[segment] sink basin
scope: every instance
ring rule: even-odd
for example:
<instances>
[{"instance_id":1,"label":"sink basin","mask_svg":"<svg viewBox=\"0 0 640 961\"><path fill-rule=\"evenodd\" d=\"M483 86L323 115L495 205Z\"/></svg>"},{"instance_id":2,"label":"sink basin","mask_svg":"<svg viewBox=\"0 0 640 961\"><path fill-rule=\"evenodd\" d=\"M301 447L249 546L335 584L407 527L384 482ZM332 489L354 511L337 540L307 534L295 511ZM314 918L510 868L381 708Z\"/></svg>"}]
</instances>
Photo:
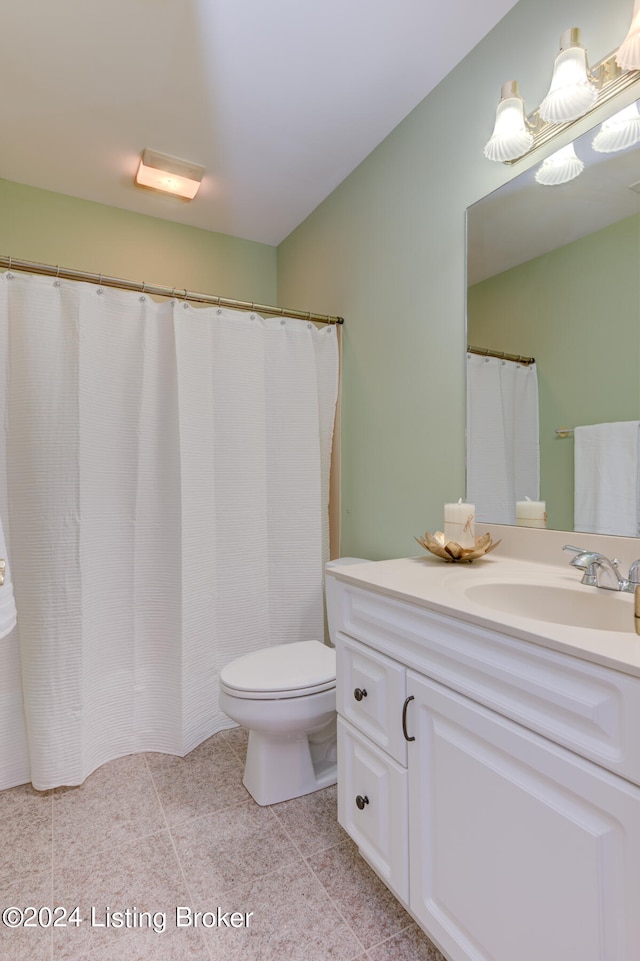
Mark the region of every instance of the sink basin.
<instances>
[{"instance_id":1,"label":"sink basin","mask_svg":"<svg viewBox=\"0 0 640 961\"><path fill-rule=\"evenodd\" d=\"M466 598L473 603L503 614L538 621L549 622L584 629L634 633L634 608L632 595L575 584L528 583L503 581L469 585L464 591Z\"/></svg>"}]
</instances>

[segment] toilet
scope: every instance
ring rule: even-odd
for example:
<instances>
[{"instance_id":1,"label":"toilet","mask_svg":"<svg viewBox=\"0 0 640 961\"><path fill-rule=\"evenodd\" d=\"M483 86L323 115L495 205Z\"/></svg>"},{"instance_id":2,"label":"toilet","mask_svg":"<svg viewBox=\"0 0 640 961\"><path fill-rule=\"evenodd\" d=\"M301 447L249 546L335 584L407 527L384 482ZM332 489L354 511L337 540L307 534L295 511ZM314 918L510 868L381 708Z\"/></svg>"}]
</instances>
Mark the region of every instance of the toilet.
<instances>
[{"instance_id":1,"label":"toilet","mask_svg":"<svg viewBox=\"0 0 640 961\"><path fill-rule=\"evenodd\" d=\"M336 783L337 775L336 734L336 650L319 640L306 640L273 646L239 657L224 667L220 674L220 708L230 718L249 730L249 737L243 783L258 805L269 805L307 794ZM332 601L334 581L328 577L325 593L330 640L333 644L332 628L333 622ZM327 563L326 568L367 562L359 558L340 558Z\"/></svg>"}]
</instances>

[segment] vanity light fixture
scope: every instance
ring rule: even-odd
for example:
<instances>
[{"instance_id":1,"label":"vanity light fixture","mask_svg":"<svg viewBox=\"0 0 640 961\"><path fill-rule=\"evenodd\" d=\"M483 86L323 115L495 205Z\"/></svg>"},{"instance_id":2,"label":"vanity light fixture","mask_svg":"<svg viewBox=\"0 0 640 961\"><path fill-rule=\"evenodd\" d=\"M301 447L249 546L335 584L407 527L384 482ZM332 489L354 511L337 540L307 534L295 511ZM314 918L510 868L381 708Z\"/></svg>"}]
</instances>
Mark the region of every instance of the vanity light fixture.
<instances>
[{"instance_id":1,"label":"vanity light fixture","mask_svg":"<svg viewBox=\"0 0 640 961\"><path fill-rule=\"evenodd\" d=\"M539 112L542 120L552 123L563 123L579 119L592 108L597 97L597 89L593 80L589 74L585 49L580 40L580 32L578 28L571 28L563 33L560 39L560 51L555 61L551 85L548 93L539 106Z\"/></svg>"},{"instance_id":2,"label":"vanity light fixture","mask_svg":"<svg viewBox=\"0 0 640 961\"><path fill-rule=\"evenodd\" d=\"M535 174L535 181L542 185L552 186L566 183L578 176L584 168L584 163L577 156L572 142L554 153L545 159Z\"/></svg>"},{"instance_id":3,"label":"vanity light fixture","mask_svg":"<svg viewBox=\"0 0 640 961\"><path fill-rule=\"evenodd\" d=\"M623 70L636 70L640 69L640 0L635 0L633 11L631 26L617 53L616 58L617 65Z\"/></svg>"},{"instance_id":4,"label":"vanity light fixture","mask_svg":"<svg viewBox=\"0 0 640 961\"><path fill-rule=\"evenodd\" d=\"M533 135L527 127L524 111L524 102L519 93L518 81L509 81L502 85L501 98L497 108L495 126L492 136L485 146L484 154L488 159L503 162L516 159L529 150L533 141Z\"/></svg>"},{"instance_id":5,"label":"vanity light fixture","mask_svg":"<svg viewBox=\"0 0 640 961\"><path fill-rule=\"evenodd\" d=\"M604 121L592 142L592 146L595 151L602 153L610 153L625 149L640 141L640 115L637 102L635 102Z\"/></svg>"},{"instance_id":6,"label":"vanity light fixture","mask_svg":"<svg viewBox=\"0 0 640 961\"><path fill-rule=\"evenodd\" d=\"M585 49L580 40L580 30L574 27L565 31L560 40L560 52L556 59L549 92L538 108L524 117L524 107L515 80L503 85L501 99L498 105L494 130L484 149L485 156L489 159L511 164L550 141L578 120L605 104L618 94L640 81L640 0L635 0L633 22L627 38L618 50L613 52L589 69ZM638 51L637 58L622 53L625 47L633 49L635 44ZM522 104L522 122L518 115Z\"/></svg>"},{"instance_id":7,"label":"vanity light fixture","mask_svg":"<svg viewBox=\"0 0 640 961\"><path fill-rule=\"evenodd\" d=\"M195 196L200 186L205 168L197 164L167 155L145 148L134 180L137 185L173 195L191 201Z\"/></svg>"}]
</instances>

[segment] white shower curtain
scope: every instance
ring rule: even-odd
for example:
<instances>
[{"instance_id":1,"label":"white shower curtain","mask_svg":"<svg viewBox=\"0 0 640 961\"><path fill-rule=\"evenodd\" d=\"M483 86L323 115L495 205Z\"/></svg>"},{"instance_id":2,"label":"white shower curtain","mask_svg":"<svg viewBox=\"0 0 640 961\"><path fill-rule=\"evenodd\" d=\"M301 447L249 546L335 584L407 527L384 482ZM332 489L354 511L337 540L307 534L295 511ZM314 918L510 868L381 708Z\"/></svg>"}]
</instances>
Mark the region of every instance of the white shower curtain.
<instances>
[{"instance_id":1,"label":"white shower curtain","mask_svg":"<svg viewBox=\"0 0 640 961\"><path fill-rule=\"evenodd\" d=\"M540 493L538 383L536 364L525 365L497 358L467 353L467 500L476 505L476 518L487 523L515 524L515 501L527 499L538 500Z\"/></svg>"},{"instance_id":2,"label":"white shower curtain","mask_svg":"<svg viewBox=\"0 0 640 961\"><path fill-rule=\"evenodd\" d=\"M18 626L0 645L0 671L6 679L0 689L0 788L30 780L39 789L79 782L108 759L143 750L183 754L230 723L218 708L217 681L220 668L237 655L276 643L323 636L322 568L328 554L329 462L338 377L337 339L334 328L213 308L199 309L182 302L157 304L147 296L54 279L16 274L0 276L0 400L4 426L0 461L6 464L7 488L1 499L18 612ZM20 699L24 706L24 726L17 715Z\"/></svg>"}]
</instances>

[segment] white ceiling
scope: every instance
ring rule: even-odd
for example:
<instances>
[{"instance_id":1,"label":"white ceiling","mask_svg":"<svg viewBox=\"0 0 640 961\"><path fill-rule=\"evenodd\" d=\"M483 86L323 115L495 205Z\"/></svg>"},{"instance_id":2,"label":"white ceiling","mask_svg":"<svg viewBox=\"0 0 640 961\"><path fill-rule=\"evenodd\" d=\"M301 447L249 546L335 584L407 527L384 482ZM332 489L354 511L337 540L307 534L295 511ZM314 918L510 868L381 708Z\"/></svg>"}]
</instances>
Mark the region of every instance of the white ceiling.
<instances>
[{"instance_id":1,"label":"white ceiling","mask_svg":"<svg viewBox=\"0 0 640 961\"><path fill-rule=\"evenodd\" d=\"M281 242L453 68L515 4L516 0L159 0L22 0L4 5L0 22L0 71L3 93L0 108L0 177L121 208L272 245ZM197 198L190 203L134 187L133 180L141 152L146 147L204 165L207 171Z\"/></svg>"}]
</instances>

